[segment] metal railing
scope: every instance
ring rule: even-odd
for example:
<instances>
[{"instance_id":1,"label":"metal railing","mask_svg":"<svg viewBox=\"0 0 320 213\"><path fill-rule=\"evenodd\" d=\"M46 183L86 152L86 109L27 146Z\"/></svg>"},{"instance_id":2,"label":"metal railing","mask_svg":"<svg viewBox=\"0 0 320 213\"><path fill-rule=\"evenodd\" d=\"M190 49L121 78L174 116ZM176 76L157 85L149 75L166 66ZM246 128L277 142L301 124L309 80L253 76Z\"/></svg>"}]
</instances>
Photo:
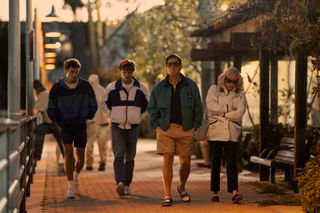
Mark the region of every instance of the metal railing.
<instances>
[{"instance_id":1,"label":"metal railing","mask_svg":"<svg viewBox=\"0 0 320 213\"><path fill-rule=\"evenodd\" d=\"M26 212L26 197L30 195L30 185L33 181L34 167L35 163L34 158L34 144L32 138L32 132L37 123L37 116L29 116L18 120L0 119L0 213L5 212Z\"/></svg>"}]
</instances>

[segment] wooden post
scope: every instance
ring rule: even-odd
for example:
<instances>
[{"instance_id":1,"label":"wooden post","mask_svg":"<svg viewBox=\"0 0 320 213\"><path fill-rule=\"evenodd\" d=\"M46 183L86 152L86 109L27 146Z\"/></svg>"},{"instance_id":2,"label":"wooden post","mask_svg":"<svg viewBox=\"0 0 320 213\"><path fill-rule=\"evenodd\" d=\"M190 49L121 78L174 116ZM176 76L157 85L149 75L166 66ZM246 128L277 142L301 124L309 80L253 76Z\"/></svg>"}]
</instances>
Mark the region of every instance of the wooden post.
<instances>
[{"instance_id":1,"label":"wooden post","mask_svg":"<svg viewBox=\"0 0 320 213\"><path fill-rule=\"evenodd\" d=\"M306 92L307 84L307 56L303 52L299 52L296 58L295 82L295 111L294 126L295 148L295 163L294 167L295 171L294 172L295 178L303 168L305 164L305 148L306 134L307 120L306 116L307 108L307 96Z\"/></svg>"},{"instance_id":2,"label":"wooden post","mask_svg":"<svg viewBox=\"0 0 320 213\"><path fill-rule=\"evenodd\" d=\"M233 66L236 68L241 72L242 62L242 57L239 55L235 55L233 58Z\"/></svg>"},{"instance_id":3,"label":"wooden post","mask_svg":"<svg viewBox=\"0 0 320 213\"><path fill-rule=\"evenodd\" d=\"M269 138L268 130L269 126L269 53L268 51L264 49L260 49L259 55L260 59L260 122L259 131L260 135L259 136L260 140L259 153L260 153L268 146ZM269 171L267 167L261 165L260 170L260 179L261 181L265 180L269 180Z\"/></svg>"},{"instance_id":4,"label":"wooden post","mask_svg":"<svg viewBox=\"0 0 320 213\"><path fill-rule=\"evenodd\" d=\"M271 110L270 117L271 123L276 124L278 123L278 62L277 58L273 55L271 59Z\"/></svg>"},{"instance_id":5,"label":"wooden post","mask_svg":"<svg viewBox=\"0 0 320 213\"><path fill-rule=\"evenodd\" d=\"M26 50L25 48L26 60L26 84L25 88L26 94L26 111L27 115L32 115L33 101L33 88L32 90L33 84L33 79L34 81L33 72L33 37L32 16L32 0L26 0L26 15L25 40L25 44Z\"/></svg>"},{"instance_id":6,"label":"wooden post","mask_svg":"<svg viewBox=\"0 0 320 213\"><path fill-rule=\"evenodd\" d=\"M216 84L217 84L218 80L218 77L222 71L221 68L221 61L217 60L214 61L214 66L213 79L213 83Z\"/></svg>"},{"instance_id":7,"label":"wooden post","mask_svg":"<svg viewBox=\"0 0 320 213\"><path fill-rule=\"evenodd\" d=\"M20 1L16 0L11 0L13 1L9 1L9 12L8 35L8 86L7 95L8 99L7 114L7 118L15 119L20 111L21 107L21 43L20 34L21 30L20 25Z\"/></svg>"},{"instance_id":8,"label":"wooden post","mask_svg":"<svg viewBox=\"0 0 320 213\"><path fill-rule=\"evenodd\" d=\"M205 106L205 101L207 94L208 90L212 83L211 78L212 80L211 74L212 76L212 62L201 61L201 91L203 106Z\"/></svg>"}]
</instances>

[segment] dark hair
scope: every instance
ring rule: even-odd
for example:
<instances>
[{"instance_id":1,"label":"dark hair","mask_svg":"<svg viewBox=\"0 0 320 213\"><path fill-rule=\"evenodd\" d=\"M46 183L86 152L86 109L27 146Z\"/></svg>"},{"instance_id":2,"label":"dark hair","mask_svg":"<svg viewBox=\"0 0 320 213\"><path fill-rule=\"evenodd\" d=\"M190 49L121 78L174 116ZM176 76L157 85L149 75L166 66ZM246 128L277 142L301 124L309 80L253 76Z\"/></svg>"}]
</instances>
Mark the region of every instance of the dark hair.
<instances>
[{"instance_id":1,"label":"dark hair","mask_svg":"<svg viewBox=\"0 0 320 213\"><path fill-rule=\"evenodd\" d=\"M64 65L63 66L64 70L67 70L71 67L75 68L79 68L79 69L81 68L81 64L78 59L73 58L69 58L71 59L68 59L64 61Z\"/></svg>"},{"instance_id":2,"label":"dark hair","mask_svg":"<svg viewBox=\"0 0 320 213\"><path fill-rule=\"evenodd\" d=\"M40 80L35 79L33 82L33 89L37 89L43 87L43 85Z\"/></svg>"},{"instance_id":3,"label":"dark hair","mask_svg":"<svg viewBox=\"0 0 320 213\"><path fill-rule=\"evenodd\" d=\"M169 59L173 58L177 58L179 63L180 63L180 66L182 64L182 60L181 57L176 54L170 54L170 55L166 57L166 64L167 64Z\"/></svg>"},{"instance_id":4,"label":"dark hair","mask_svg":"<svg viewBox=\"0 0 320 213\"><path fill-rule=\"evenodd\" d=\"M35 89L37 95L38 95L42 92L46 90L46 89L41 82L41 81L36 79L36 80L33 81L33 89Z\"/></svg>"},{"instance_id":5,"label":"dark hair","mask_svg":"<svg viewBox=\"0 0 320 213\"><path fill-rule=\"evenodd\" d=\"M119 65L119 70L122 70L135 71L135 62L129 59L125 59L121 61Z\"/></svg>"}]
</instances>

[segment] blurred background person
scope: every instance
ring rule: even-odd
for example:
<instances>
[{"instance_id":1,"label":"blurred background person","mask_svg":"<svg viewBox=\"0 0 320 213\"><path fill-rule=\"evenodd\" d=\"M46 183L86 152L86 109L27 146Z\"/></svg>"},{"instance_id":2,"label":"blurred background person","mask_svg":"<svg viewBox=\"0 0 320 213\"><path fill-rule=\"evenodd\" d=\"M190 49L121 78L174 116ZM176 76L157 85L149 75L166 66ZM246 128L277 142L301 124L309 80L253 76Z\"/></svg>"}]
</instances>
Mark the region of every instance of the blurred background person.
<instances>
[{"instance_id":1,"label":"blurred background person","mask_svg":"<svg viewBox=\"0 0 320 213\"><path fill-rule=\"evenodd\" d=\"M207 140L202 140L198 142L200 143L199 144L201 152L203 158L203 162L197 163L197 166L200 167L210 168L209 153L209 149Z\"/></svg>"},{"instance_id":2,"label":"blurred background person","mask_svg":"<svg viewBox=\"0 0 320 213\"><path fill-rule=\"evenodd\" d=\"M49 92L48 91L39 80L34 80L33 85L34 92L35 98L35 104L33 108L33 114L35 115L40 113L42 116L42 123L36 126L34 130L35 140L35 148L34 157L36 161L41 160L42 153L43 149L44 138L45 134L53 134L57 142L59 149L63 156L64 158L64 150L60 134L60 130L58 125L49 118L47 112L49 96ZM57 163L59 159L57 157Z\"/></svg>"},{"instance_id":3,"label":"blurred background person","mask_svg":"<svg viewBox=\"0 0 320 213\"><path fill-rule=\"evenodd\" d=\"M91 74L88 79L89 83L90 83L95 93L96 98L98 105L98 109L93 119L88 121L87 134L88 136L86 150L85 154L86 158L86 170L93 170L94 152L94 142L97 141L99 152L99 156L100 158L98 171L105 171L107 152L107 144L110 137L111 129L110 131L111 124L110 120L104 114L101 109L101 102L103 94L105 89L99 83L99 79L97 74Z\"/></svg>"}]
</instances>

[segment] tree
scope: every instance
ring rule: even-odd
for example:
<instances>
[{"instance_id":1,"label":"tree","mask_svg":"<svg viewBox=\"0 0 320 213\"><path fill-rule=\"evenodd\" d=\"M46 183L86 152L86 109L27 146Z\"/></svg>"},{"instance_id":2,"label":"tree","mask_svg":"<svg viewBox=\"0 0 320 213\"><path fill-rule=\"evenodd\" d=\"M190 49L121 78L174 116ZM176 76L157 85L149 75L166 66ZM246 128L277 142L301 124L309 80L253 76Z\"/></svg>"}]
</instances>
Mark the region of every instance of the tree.
<instances>
[{"instance_id":1,"label":"tree","mask_svg":"<svg viewBox=\"0 0 320 213\"><path fill-rule=\"evenodd\" d=\"M287 0L276 0L274 11L274 18L277 32L280 32L288 45L292 55L296 55L298 52L303 51L309 56L311 56L311 61L313 65L313 69L317 71L317 79L314 88L314 99L317 95L320 102L320 47L319 43L320 37L320 0L314 0L303 1L299 0L291 0L290 5ZM319 189L320 191L320 182L318 176L320 170L319 163L319 153L320 138L318 137L315 147L317 152L314 158L311 158L298 178L299 192L303 205L304 210L307 212L319 212L320 208L319 202L320 198Z\"/></svg>"},{"instance_id":2,"label":"tree","mask_svg":"<svg viewBox=\"0 0 320 213\"><path fill-rule=\"evenodd\" d=\"M316 74L316 79L314 82L314 87L313 89L314 99L317 95L320 102L320 47L319 43L320 37L320 0L310 0L306 1L296 0L291 0L289 5L288 0L276 0L274 11L274 17L273 22L275 23L276 31L281 34L278 43L282 42L285 46L289 48L291 55L296 55L300 51L304 51L307 55L311 57L311 61Z\"/></svg>"},{"instance_id":3,"label":"tree","mask_svg":"<svg viewBox=\"0 0 320 213\"><path fill-rule=\"evenodd\" d=\"M73 13L74 19L74 20L78 19L76 17L76 11L78 8L82 8L84 5L82 1L83 0L64 0L64 6L67 6L71 7Z\"/></svg>"},{"instance_id":4,"label":"tree","mask_svg":"<svg viewBox=\"0 0 320 213\"><path fill-rule=\"evenodd\" d=\"M142 14L138 14L129 21L130 30L129 47L129 57L136 61L138 69L137 76L149 84L149 86L153 86L159 79L163 77L164 72L164 60L167 55L173 53L179 54L183 59L183 72L187 73L187 75L197 79L199 78L199 69L195 64L190 62L190 53L192 46L196 46L195 41L190 38L190 34L195 28L198 22L198 19L196 11L197 5L197 0L166 0L165 5L156 7Z\"/></svg>"}]
</instances>

